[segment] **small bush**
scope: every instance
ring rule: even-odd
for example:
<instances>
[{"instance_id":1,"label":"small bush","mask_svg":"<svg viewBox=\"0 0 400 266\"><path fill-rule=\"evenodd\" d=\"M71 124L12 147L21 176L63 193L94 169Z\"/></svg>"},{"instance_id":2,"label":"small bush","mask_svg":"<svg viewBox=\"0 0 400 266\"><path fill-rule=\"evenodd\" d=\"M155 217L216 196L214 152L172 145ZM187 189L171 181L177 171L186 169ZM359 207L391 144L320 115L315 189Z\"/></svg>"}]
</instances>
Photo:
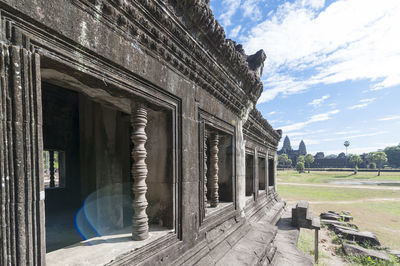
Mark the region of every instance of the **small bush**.
<instances>
[{"instance_id":1,"label":"small bush","mask_svg":"<svg viewBox=\"0 0 400 266\"><path fill-rule=\"evenodd\" d=\"M376 169L376 163L370 163L369 165L369 169Z\"/></svg>"}]
</instances>

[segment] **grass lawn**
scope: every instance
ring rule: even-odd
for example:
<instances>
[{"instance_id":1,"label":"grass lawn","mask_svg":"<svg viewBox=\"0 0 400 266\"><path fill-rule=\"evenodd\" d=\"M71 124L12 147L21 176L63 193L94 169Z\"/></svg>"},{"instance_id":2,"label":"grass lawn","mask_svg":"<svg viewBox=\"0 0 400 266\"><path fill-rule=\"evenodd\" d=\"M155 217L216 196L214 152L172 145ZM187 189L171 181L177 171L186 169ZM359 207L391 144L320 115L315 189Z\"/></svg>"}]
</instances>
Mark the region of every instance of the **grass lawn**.
<instances>
[{"instance_id":1,"label":"grass lawn","mask_svg":"<svg viewBox=\"0 0 400 266\"><path fill-rule=\"evenodd\" d=\"M345 171L341 172L327 171L312 171L309 173L303 173L299 174L297 171L289 170L283 171L278 171L278 182L303 183L328 183L332 181L339 181L348 180L348 181L360 179L361 180L370 180L393 181L400 181L400 172L382 172L381 176L377 176L377 172L360 172L356 175L353 174L353 171Z\"/></svg>"},{"instance_id":2,"label":"grass lawn","mask_svg":"<svg viewBox=\"0 0 400 266\"><path fill-rule=\"evenodd\" d=\"M278 171L278 191L281 197L287 201L290 207L300 200L305 200L309 201L312 212L316 216L323 212L330 210L335 211L349 210L354 218L354 223L358 225L362 231L370 231L375 233L383 245L398 250L400 249L400 190L392 190L383 186L378 189L358 188L349 188L344 185L339 187L320 186L316 187L311 185L317 183L327 183L331 180L343 179L344 180L354 180L353 176L349 175L351 172L315 172L299 174L294 171ZM379 178L373 173L359 173L357 178L376 180L383 180L400 181L399 173L385 173ZM286 185L279 185L279 182L311 184L310 186ZM393 199L388 201L381 199Z\"/></svg>"},{"instance_id":3,"label":"grass lawn","mask_svg":"<svg viewBox=\"0 0 400 266\"><path fill-rule=\"evenodd\" d=\"M316 187L284 185L278 185L278 190L280 195L289 201L295 201L301 199L305 199L309 201L344 201L357 200L377 198L398 198L400 201L400 191L387 190L383 189L375 190L367 189L341 188L333 187L335 188L325 187Z\"/></svg>"}]
</instances>

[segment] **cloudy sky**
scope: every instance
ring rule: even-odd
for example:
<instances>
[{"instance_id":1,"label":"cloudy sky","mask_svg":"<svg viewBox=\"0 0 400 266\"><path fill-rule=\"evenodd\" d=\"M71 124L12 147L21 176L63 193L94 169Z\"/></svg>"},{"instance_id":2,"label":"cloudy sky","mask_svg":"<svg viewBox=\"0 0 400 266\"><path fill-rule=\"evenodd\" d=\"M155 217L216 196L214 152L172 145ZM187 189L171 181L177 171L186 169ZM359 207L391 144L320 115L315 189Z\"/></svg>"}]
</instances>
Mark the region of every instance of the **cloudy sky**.
<instances>
[{"instance_id":1,"label":"cloudy sky","mask_svg":"<svg viewBox=\"0 0 400 266\"><path fill-rule=\"evenodd\" d=\"M276 129L281 128L290 138L295 149L303 138L310 153L322 151L326 154L339 153L344 151L343 141L350 140L349 153L360 153L373 151L400 143L400 0L294 0L290 1L274 0L211 0L211 7L216 17L225 28L227 37L243 44L247 54L251 54L263 48L267 55L263 76L264 90L256 106Z\"/></svg>"}]
</instances>

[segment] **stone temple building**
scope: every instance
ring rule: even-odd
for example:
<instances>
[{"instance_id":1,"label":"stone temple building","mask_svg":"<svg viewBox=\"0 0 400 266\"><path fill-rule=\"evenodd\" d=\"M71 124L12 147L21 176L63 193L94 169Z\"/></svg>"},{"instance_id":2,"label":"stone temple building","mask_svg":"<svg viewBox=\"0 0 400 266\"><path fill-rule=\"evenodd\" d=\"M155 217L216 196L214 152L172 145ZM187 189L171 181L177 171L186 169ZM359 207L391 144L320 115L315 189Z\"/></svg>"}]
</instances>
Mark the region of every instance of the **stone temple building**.
<instances>
[{"instance_id":1,"label":"stone temple building","mask_svg":"<svg viewBox=\"0 0 400 266\"><path fill-rule=\"evenodd\" d=\"M224 30L214 17L206 0L0 0L0 206L0 265L189 265L240 264L244 253L247 264L272 264L275 257L274 238L276 234L275 224L284 206L277 194L276 184L277 147L283 132L274 130L254 107L263 89L260 79L266 55L262 50L252 55L246 55L241 45L225 38ZM246 247L258 248L245 251Z\"/></svg>"},{"instance_id":2,"label":"stone temple building","mask_svg":"<svg viewBox=\"0 0 400 266\"><path fill-rule=\"evenodd\" d=\"M295 165L298 157L302 155L306 155L307 153L306 145L305 144L303 140L302 139L299 145L299 149L297 150L295 150L292 148L290 140L288 136L286 136L284 140L283 146L282 146L281 150L278 151L278 155L285 154L287 154L289 159L293 160L292 161L292 164Z\"/></svg>"}]
</instances>

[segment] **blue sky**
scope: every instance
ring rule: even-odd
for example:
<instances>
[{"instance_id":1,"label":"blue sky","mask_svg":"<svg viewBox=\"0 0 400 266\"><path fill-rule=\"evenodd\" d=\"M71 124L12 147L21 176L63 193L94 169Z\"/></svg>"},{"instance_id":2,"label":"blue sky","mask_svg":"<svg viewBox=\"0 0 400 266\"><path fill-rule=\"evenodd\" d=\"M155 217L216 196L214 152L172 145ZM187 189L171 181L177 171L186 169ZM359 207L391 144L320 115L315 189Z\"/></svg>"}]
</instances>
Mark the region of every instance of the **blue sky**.
<instances>
[{"instance_id":1,"label":"blue sky","mask_svg":"<svg viewBox=\"0 0 400 266\"><path fill-rule=\"evenodd\" d=\"M276 129L281 128L290 137L293 147L297 149L300 140L304 139L309 153L323 151L326 155L345 151L343 144L346 139L350 141L349 153L361 153L373 151L400 143L400 0L340 0L336 1L314 0L294 0L290 1L272 0L211 0L210 6L219 22L224 26L227 37L243 44L247 54L252 54L263 48L267 55L263 76L264 90L256 106Z\"/></svg>"}]
</instances>

